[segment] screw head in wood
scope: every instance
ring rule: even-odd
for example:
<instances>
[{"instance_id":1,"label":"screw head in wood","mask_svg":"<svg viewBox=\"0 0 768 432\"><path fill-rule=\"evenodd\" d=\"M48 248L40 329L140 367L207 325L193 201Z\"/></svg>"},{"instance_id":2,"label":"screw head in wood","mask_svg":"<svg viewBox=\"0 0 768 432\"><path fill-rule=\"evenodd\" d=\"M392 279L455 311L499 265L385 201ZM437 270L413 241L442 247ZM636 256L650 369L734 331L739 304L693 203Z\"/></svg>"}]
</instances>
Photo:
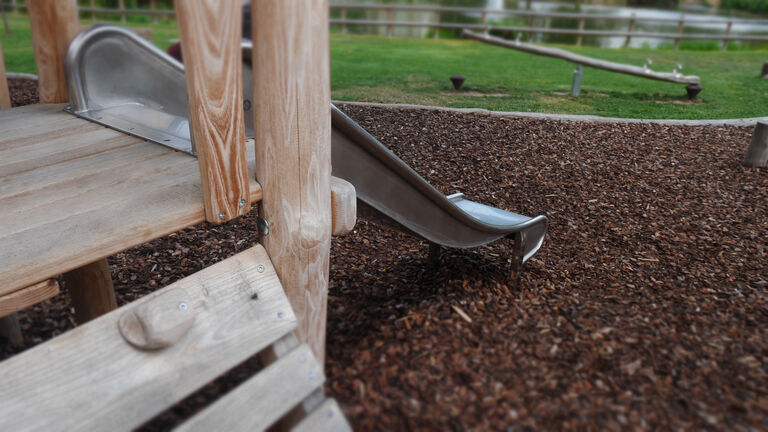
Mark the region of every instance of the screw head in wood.
<instances>
[{"instance_id":1,"label":"screw head in wood","mask_svg":"<svg viewBox=\"0 0 768 432\"><path fill-rule=\"evenodd\" d=\"M188 305L184 302L182 302L178 304L178 309L181 311L186 311L188 309Z\"/></svg>"},{"instance_id":2,"label":"screw head in wood","mask_svg":"<svg viewBox=\"0 0 768 432\"><path fill-rule=\"evenodd\" d=\"M241 208L245 207L246 203L246 200L244 199L240 199L239 203L239 207Z\"/></svg>"},{"instance_id":3,"label":"screw head in wood","mask_svg":"<svg viewBox=\"0 0 768 432\"><path fill-rule=\"evenodd\" d=\"M282 318L284 317L284 313L281 311L280 310L277 314L278 318Z\"/></svg>"},{"instance_id":4,"label":"screw head in wood","mask_svg":"<svg viewBox=\"0 0 768 432\"><path fill-rule=\"evenodd\" d=\"M265 269L265 267L261 264L257 266L257 270L259 273L263 273Z\"/></svg>"},{"instance_id":5,"label":"screw head in wood","mask_svg":"<svg viewBox=\"0 0 768 432\"><path fill-rule=\"evenodd\" d=\"M218 216L220 219L224 219L226 217L226 213L222 211L222 212L219 213Z\"/></svg>"}]
</instances>

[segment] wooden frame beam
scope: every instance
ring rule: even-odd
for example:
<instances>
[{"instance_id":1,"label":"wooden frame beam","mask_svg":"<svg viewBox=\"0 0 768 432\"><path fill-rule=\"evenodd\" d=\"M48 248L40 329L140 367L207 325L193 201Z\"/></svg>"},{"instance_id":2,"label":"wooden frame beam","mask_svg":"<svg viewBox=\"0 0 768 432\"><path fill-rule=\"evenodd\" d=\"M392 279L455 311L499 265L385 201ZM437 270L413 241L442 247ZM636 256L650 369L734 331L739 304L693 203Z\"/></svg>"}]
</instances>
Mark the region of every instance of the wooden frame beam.
<instances>
[{"instance_id":1,"label":"wooden frame beam","mask_svg":"<svg viewBox=\"0 0 768 432\"><path fill-rule=\"evenodd\" d=\"M27 287L4 296L0 296L0 317L8 316L35 304L46 300L57 295L60 291L58 282L54 279L50 279Z\"/></svg>"},{"instance_id":2,"label":"wooden frame beam","mask_svg":"<svg viewBox=\"0 0 768 432\"><path fill-rule=\"evenodd\" d=\"M256 153L256 174L264 192L260 215L270 224L269 234L261 239L274 264L299 321L298 339L309 344L322 365L324 358L331 223L330 181L331 177L331 138L328 0L252 0L254 111L254 122Z\"/></svg>"},{"instance_id":3,"label":"wooden frame beam","mask_svg":"<svg viewBox=\"0 0 768 432\"><path fill-rule=\"evenodd\" d=\"M246 159L242 80L241 38L242 18L239 1L197 0L175 0L176 11L181 40L184 48L185 70L190 109L190 124L192 139L198 155L207 221L220 224L245 213L250 209L248 176Z\"/></svg>"},{"instance_id":4,"label":"wooden frame beam","mask_svg":"<svg viewBox=\"0 0 768 432\"><path fill-rule=\"evenodd\" d=\"M7 109L11 108L11 103L5 68L3 52L2 48L2 44L0 44L0 109Z\"/></svg>"}]
</instances>

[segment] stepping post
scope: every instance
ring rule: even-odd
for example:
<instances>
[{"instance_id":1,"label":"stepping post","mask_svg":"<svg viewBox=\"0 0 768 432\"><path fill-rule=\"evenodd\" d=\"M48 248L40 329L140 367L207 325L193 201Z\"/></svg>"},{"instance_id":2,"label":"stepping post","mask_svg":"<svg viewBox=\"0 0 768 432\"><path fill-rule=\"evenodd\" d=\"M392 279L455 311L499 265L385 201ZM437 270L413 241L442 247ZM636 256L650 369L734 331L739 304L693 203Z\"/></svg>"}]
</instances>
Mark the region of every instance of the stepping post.
<instances>
[{"instance_id":1,"label":"stepping post","mask_svg":"<svg viewBox=\"0 0 768 432\"><path fill-rule=\"evenodd\" d=\"M263 191L260 213L269 225L269 234L262 239L299 321L297 335L300 341L308 343L322 365L324 360L326 316L331 228L331 126L328 1L252 0L254 115L256 175Z\"/></svg>"},{"instance_id":2,"label":"stepping post","mask_svg":"<svg viewBox=\"0 0 768 432\"><path fill-rule=\"evenodd\" d=\"M65 285L69 293L75 313L75 321L80 325L115 309L117 304L107 260L102 259L95 262L71 271L64 274Z\"/></svg>"},{"instance_id":3,"label":"stepping post","mask_svg":"<svg viewBox=\"0 0 768 432\"><path fill-rule=\"evenodd\" d=\"M744 166L751 167L763 167L768 166L768 123L758 122L755 127L754 132L742 163Z\"/></svg>"}]
</instances>

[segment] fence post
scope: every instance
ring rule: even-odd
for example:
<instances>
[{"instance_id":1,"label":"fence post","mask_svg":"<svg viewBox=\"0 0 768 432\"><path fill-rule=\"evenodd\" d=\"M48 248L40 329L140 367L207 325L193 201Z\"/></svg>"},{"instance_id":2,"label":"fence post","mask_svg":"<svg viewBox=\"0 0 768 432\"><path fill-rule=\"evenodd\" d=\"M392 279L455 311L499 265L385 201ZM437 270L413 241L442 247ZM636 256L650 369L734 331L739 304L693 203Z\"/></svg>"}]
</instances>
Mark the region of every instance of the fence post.
<instances>
[{"instance_id":1,"label":"fence post","mask_svg":"<svg viewBox=\"0 0 768 432\"><path fill-rule=\"evenodd\" d=\"M68 96L64 65L65 56L70 42L80 30L76 0L34 0L27 3L36 62L38 73L38 85L41 104L65 103L69 100Z\"/></svg>"},{"instance_id":2,"label":"fence post","mask_svg":"<svg viewBox=\"0 0 768 432\"><path fill-rule=\"evenodd\" d=\"M679 37L683 34L684 20L684 15L681 15L679 20L678 22L677 33L678 37L675 38L674 43L674 49L678 51L681 38Z\"/></svg>"},{"instance_id":3,"label":"fence post","mask_svg":"<svg viewBox=\"0 0 768 432\"><path fill-rule=\"evenodd\" d=\"M347 25L345 21L346 21L347 17L347 9L345 8L341 8L341 18L342 22L341 31L342 34L347 34Z\"/></svg>"},{"instance_id":4,"label":"fence post","mask_svg":"<svg viewBox=\"0 0 768 432\"><path fill-rule=\"evenodd\" d=\"M727 23L726 31L725 32L725 36L722 42L721 49L722 51L726 51L728 46L729 39L728 38L731 32L733 22L729 20Z\"/></svg>"},{"instance_id":5,"label":"fence post","mask_svg":"<svg viewBox=\"0 0 768 432\"><path fill-rule=\"evenodd\" d=\"M13 15L16 16L18 15L18 7L17 0L12 0L11 3L12 3L12 7Z\"/></svg>"},{"instance_id":6,"label":"fence post","mask_svg":"<svg viewBox=\"0 0 768 432\"><path fill-rule=\"evenodd\" d=\"M299 321L297 332L299 340L309 344L321 364L324 360L331 225L331 134L328 0L310 1L252 0L253 32L253 82L257 103L254 107L255 157L255 173L264 193L259 214L270 224L269 234L261 238Z\"/></svg>"},{"instance_id":7,"label":"fence post","mask_svg":"<svg viewBox=\"0 0 768 432\"><path fill-rule=\"evenodd\" d=\"M393 22L393 10L388 8L387 13L387 21L389 22L387 26L387 36L392 38L393 34L393 25L390 23Z\"/></svg>"},{"instance_id":8,"label":"fence post","mask_svg":"<svg viewBox=\"0 0 768 432\"><path fill-rule=\"evenodd\" d=\"M6 73L2 48L2 44L0 44L0 110L5 109L11 108L11 103L9 91L6 77Z\"/></svg>"},{"instance_id":9,"label":"fence post","mask_svg":"<svg viewBox=\"0 0 768 432\"><path fill-rule=\"evenodd\" d=\"M156 0L150 0L150 9L154 12L156 12ZM158 22L158 18L157 14L153 13L152 17L153 23L157 23Z\"/></svg>"},{"instance_id":10,"label":"fence post","mask_svg":"<svg viewBox=\"0 0 768 432\"><path fill-rule=\"evenodd\" d=\"M95 7L95 0L89 0L89 7L92 9L96 8ZM91 15L91 20L95 20L96 18L96 14L92 10Z\"/></svg>"},{"instance_id":11,"label":"fence post","mask_svg":"<svg viewBox=\"0 0 768 432\"><path fill-rule=\"evenodd\" d=\"M624 46L627 47L630 45L631 39L631 34L634 30L635 24L635 20L636 16L634 12L631 15L629 22L628 29L628 34L625 41Z\"/></svg>"},{"instance_id":12,"label":"fence post","mask_svg":"<svg viewBox=\"0 0 768 432\"><path fill-rule=\"evenodd\" d=\"M584 26L585 22L585 18L584 17L580 17L578 24L577 47L582 45L583 35Z\"/></svg>"},{"instance_id":13,"label":"fence post","mask_svg":"<svg viewBox=\"0 0 768 432\"><path fill-rule=\"evenodd\" d=\"M125 5L124 0L119 0L118 4L118 8L121 12L121 22L126 22L126 15L124 11L125 9Z\"/></svg>"},{"instance_id":14,"label":"fence post","mask_svg":"<svg viewBox=\"0 0 768 432\"><path fill-rule=\"evenodd\" d=\"M242 20L240 2L211 0L175 0L175 6L180 38L183 48L187 91L189 98L190 130L198 157L206 220L213 223L222 223L246 213L249 209L249 185L246 156L243 102L242 60L241 56Z\"/></svg>"},{"instance_id":15,"label":"fence post","mask_svg":"<svg viewBox=\"0 0 768 432\"><path fill-rule=\"evenodd\" d=\"M529 15L528 24L529 29L533 29L535 21L535 17L533 15ZM533 39L534 34L533 30L529 30L528 35L528 41L532 43Z\"/></svg>"}]
</instances>

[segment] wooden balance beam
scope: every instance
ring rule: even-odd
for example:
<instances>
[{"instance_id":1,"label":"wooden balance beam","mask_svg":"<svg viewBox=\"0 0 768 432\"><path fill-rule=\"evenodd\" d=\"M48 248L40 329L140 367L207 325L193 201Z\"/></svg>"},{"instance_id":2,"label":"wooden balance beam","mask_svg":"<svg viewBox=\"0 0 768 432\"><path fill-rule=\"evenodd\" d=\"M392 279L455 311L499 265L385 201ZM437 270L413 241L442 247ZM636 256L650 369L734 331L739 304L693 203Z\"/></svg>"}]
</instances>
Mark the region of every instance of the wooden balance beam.
<instances>
[{"instance_id":1,"label":"wooden balance beam","mask_svg":"<svg viewBox=\"0 0 768 432\"><path fill-rule=\"evenodd\" d=\"M464 29L462 33L462 37L494 45L517 50L533 54L547 56L572 62L578 65L655 80L680 84L686 84L689 99L693 100L701 91L699 76L688 76L677 73L658 72L636 66L597 59L569 52L565 50L516 41L510 41L496 37L477 33Z\"/></svg>"}]
</instances>

